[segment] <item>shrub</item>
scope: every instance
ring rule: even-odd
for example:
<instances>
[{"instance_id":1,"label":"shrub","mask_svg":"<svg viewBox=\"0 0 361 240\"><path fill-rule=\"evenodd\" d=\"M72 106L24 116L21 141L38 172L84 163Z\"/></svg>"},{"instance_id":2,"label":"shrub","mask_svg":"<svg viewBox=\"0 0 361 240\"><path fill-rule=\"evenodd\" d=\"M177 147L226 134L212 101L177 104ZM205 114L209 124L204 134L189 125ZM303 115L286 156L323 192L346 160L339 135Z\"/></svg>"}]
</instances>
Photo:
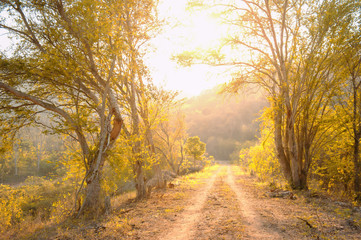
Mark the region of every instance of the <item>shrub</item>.
<instances>
[{"instance_id":1,"label":"shrub","mask_svg":"<svg viewBox=\"0 0 361 240\"><path fill-rule=\"evenodd\" d=\"M58 217L60 210L54 210L59 209L61 204L66 205L69 209L70 202L73 202L73 198L69 198L72 187L70 184L59 184L53 181L38 177L30 177L25 180L24 185L17 187L11 187L8 185L0 185L0 229L0 233L5 231L9 228L22 222L26 219L39 217L42 219L49 219L54 212ZM66 195L66 204L64 202L64 195Z\"/></svg>"}]
</instances>

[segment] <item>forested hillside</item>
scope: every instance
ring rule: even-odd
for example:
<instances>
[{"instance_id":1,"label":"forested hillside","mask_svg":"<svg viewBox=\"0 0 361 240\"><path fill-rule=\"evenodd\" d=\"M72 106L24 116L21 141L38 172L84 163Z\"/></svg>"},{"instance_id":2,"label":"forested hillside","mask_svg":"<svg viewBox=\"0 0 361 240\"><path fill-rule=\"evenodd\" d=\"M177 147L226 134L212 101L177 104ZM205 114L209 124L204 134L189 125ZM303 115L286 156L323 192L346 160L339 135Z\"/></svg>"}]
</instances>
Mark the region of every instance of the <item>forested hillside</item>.
<instances>
[{"instance_id":1,"label":"forested hillside","mask_svg":"<svg viewBox=\"0 0 361 240\"><path fill-rule=\"evenodd\" d=\"M218 86L214 88L203 92L202 91L201 95L188 99L185 104L184 109L186 117L185 119L187 126L189 135L199 136L207 145L207 152L218 160L238 159L240 149L251 145L255 143L259 128L260 123L259 119L263 108L267 106L266 99L260 93L256 94L251 92L245 92L239 95L223 94L220 93L222 86Z\"/></svg>"}]
</instances>

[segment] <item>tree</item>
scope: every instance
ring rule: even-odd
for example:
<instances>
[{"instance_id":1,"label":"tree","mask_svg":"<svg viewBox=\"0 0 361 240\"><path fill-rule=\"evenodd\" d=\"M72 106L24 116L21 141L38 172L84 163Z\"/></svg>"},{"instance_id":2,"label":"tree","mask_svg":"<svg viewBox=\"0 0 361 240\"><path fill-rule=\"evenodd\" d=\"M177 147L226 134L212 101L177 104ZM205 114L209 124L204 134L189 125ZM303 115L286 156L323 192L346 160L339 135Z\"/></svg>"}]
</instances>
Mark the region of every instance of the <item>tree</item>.
<instances>
[{"instance_id":1,"label":"tree","mask_svg":"<svg viewBox=\"0 0 361 240\"><path fill-rule=\"evenodd\" d=\"M143 169L144 165L144 159L143 150L141 146L145 139L151 140L149 133L146 137L142 131L142 126L141 117L144 117L145 125L149 125L147 117L147 91L153 91L146 86L145 82L149 78L147 69L142 59L144 55L144 45L150 38L150 33L155 31L159 27L155 12L155 1L151 0L143 0L141 1L124 1L121 10L121 19L123 19L121 26L123 35L123 40L126 50L121 56L117 66L121 72L119 81L116 85L118 92L122 93L123 97L122 101L130 118L130 124L125 130L125 134L128 139L135 139L132 146L133 156L133 169L134 177L137 193L137 200L146 197L146 193L145 178Z\"/></svg>"},{"instance_id":2,"label":"tree","mask_svg":"<svg viewBox=\"0 0 361 240\"><path fill-rule=\"evenodd\" d=\"M143 121L145 134L146 144L148 145L149 151L153 157L155 162L154 161L153 167L155 174L155 178L157 181L157 188L166 188L166 181L164 181L163 176L161 169L161 158L159 157L158 150L160 150L164 155L164 153L158 145L158 143L156 140L156 133L158 128L162 128L162 126L170 121L169 116L169 110L175 103L175 99L178 94L177 92L168 92L150 85L150 91L144 92L142 95L142 100L140 106L140 115Z\"/></svg>"},{"instance_id":3,"label":"tree","mask_svg":"<svg viewBox=\"0 0 361 240\"><path fill-rule=\"evenodd\" d=\"M77 141L82 150L84 167L86 171L84 179L86 186L86 192L78 214L85 213L96 214L104 211L104 197L101 186L102 171L105 161L120 133L124 120L122 114L124 93L119 93L116 86L118 81L124 77L124 69L120 67L124 58L131 52L137 54L126 43L129 32L123 32L124 26L132 19L137 19L138 27L134 26L131 34L140 41L148 36L141 24L147 23L147 18L153 18L154 1L97 1L93 0L83 1L65 1L61 0L45 1L38 1L22 0L11 1L3 0L1 4L1 11L8 13L8 18L1 19L0 27L9 31L16 39L14 53L1 54L0 65L0 82L2 110L1 117L9 131L27 124L37 124L44 125L55 133L68 135ZM36 116L45 111L53 120L50 124L46 125ZM138 11L140 6L144 6L148 11ZM130 69L136 66L128 65Z\"/></svg>"},{"instance_id":4,"label":"tree","mask_svg":"<svg viewBox=\"0 0 361 240\"><path fill-rule=\"evenodd\" d=\"M168 106L165 110L164 116L166 120L161 122L155 130L156 150L159 152L166 163L172 170L174 173L178 174L180 173L180 169L185 160L184 153L184 144L187 136L184 118L184 115L181 109L183 105L183 101L180 101Z\"/></svg>"},{"instance_id":5,"label":"tree","mask_svg":"<svg viewBox=\"0 0 361 240\"><path fill-rule=\"evenodd\" d=\"M206 152L206 144L200 141L200 138L197 136L193 136L195 137L189 137L186 142L185 145L185 149L186 153L192 156L195 164L196 160L201 160L201 156Z\"/></svg>"},{"instance_id":6,"label":"tree","mask_svg":"<svg viewBox=\"0 0 361 240\"><path fill-rule=\"evenodd\" d=\"M355 200L361 201L361 169L360 152L359 147L360 149L361 129L361 117L360 119L361 111L361 57L358 56L361 48L359 47L357 52L354 56L358 57L355 59L347 59L347 68L349 71L349 76L350 86L352 90L351 106L352 112L351 118L352 126L353 151L353 158L354 172L353 170L354 178L354 189L356 196Z\"/></svg>"},{"instance_id":7,"label":"tree","mask_svg":"<svg viewBox=\"0 0 361 240\"><path fill-rule=\"evenodd\" d=\"M203 54L203 58L209 63L215 65L228 65L238 68L233 80L227 88L232 91L237 91L245 84L255 84L260 86L268 92L271 105L274 130L274 138L277 156L285 177L293 188L303 189L307 188L307 174L312 161L312 157L318 146L317 142L325 138L320 132L324 117L327 112L327 106L334 93L332 89L338 79L332 77L337 66L335 48L335 44L331 41L350 12L355 12L352 1L304 1L296 0L268 1L251 1L245 0L234 3L219 4L214 6L220 7L226 23L230 23L233 34L220 49ZM249 56L243 58L227 56L227 52L222 51L227 45ZM178 59L188 64L192 62L188 54L183 54Z\"/></svg>"},{"instance_id":8,"label":"tree","mask_svg":"<svg viewBox=\"0 0 361 240\"><path fill-rule=\"evenodd\" d=\"M340 132L345 133L349 136L353 143L352 145L353 151L352 155L353 165L353 188L356 196L354 200L361 201L361 170L360 151L361 129L361 54L360 56L361 48L360 42L361 38L360 25L356 23L356 19L360 16L350 14L347 22L344 22L344 26L338 34L338 38L334 39L338 46L341 57L339 60L340 62L338 76L342 81L339 87L340 89L336 99L336 104L340 126Z\"/></svg>"}]
</instances>

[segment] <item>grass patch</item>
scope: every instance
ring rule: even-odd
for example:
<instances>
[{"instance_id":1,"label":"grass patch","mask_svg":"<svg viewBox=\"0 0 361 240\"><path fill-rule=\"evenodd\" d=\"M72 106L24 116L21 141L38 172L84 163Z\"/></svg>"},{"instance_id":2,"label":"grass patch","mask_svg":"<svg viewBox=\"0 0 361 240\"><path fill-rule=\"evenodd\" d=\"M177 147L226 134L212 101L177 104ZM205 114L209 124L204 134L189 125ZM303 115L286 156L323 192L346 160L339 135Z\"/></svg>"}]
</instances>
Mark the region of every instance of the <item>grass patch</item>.
<instances>
[{"instance_id":1,"label":"grass patch","mask_svg":"<svg viewBox=\"0 0 361 240\"><path fill-rule=\"evenodd\" d=\"M181 200L186 198L187 196L188 195L184 192L177 192L173 195L173 199L177 200Z\"/></svg>"},{"instance_id":2,"label":"grass patch","mask_svg":"<svg viewBox=\"0 0 361 240\"><path fill-rule=\"evenodd\" d=\"M167 213L175 213L180 212L184 210L184 206L176 206L173 208L165 209L164 212Z\"/></svg>"},{"instance_id":3,"label":"grass patch","mask_svg":"<svg viewBox=\"0 0 361 240\"><path fill-rule=\"evenodd\" d=\"M231 170L235 176L239 176L246 175L247 173L247 172L243 170L240 166L234 165L232 165L231 168Z\"/></svg>"},{"instance_id":4,"label":"grass patch","mask_svg":"<svg viewBox=\"0 0 361 240\"><path fill-rule=\"evenodd\" d=\"M70 184L59 184L54 181L38 178L34 179L32 178L23 185L19 187L11 187L7 185L0 185L0 223L0 234L12 234L20 231L22 235L30 232L37 228L42 227L55 219L62 219L64 215L69 213L69 209L72 208L73 197L72 192L73 186ZM31 226L29 229L29 222Z\"/></svg>"}]
</instances>

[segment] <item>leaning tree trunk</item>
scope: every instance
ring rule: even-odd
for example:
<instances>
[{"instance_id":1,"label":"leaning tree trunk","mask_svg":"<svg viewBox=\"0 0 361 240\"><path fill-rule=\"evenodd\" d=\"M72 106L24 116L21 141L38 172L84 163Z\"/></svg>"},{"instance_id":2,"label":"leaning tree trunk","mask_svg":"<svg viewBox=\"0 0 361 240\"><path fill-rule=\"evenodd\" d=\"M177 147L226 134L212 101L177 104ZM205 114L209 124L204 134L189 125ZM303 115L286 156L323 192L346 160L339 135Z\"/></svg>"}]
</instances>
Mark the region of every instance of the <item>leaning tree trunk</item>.
<instances>
[{"instance_id":1,"label":"leaning tree trunk","mask_svg":"<svg viewBox=\"0 0 361 240\"><path fill-rule=\"evenodd\" d=\"M107 151L111 149L119 135L123 124L123 120L119 112L116 108L113 108L114 118L111 124L111 114L106 117L105 112L105 95L103 99L101 122L101 129L98 149L92 158L90 152L91 151L84 151L84 155L88 157L88 162L83 162L87 167L86 175L84 180L86 184L85 191L85 197L78 212L78 216L83 215L90 217L96 217L110 210L110 202L106 202L106 197L101 185L103 169L107 156ZM79 138L83 144L81 144L82 148L86 145L85 136L79 133ZM114 100L109 102L114 106ZM106 91L109 91L109 86L108 84ZM112 131L108 132L110 128ZM111 94L108 95L112 98Z\"/></svg>"}]
</instances>

